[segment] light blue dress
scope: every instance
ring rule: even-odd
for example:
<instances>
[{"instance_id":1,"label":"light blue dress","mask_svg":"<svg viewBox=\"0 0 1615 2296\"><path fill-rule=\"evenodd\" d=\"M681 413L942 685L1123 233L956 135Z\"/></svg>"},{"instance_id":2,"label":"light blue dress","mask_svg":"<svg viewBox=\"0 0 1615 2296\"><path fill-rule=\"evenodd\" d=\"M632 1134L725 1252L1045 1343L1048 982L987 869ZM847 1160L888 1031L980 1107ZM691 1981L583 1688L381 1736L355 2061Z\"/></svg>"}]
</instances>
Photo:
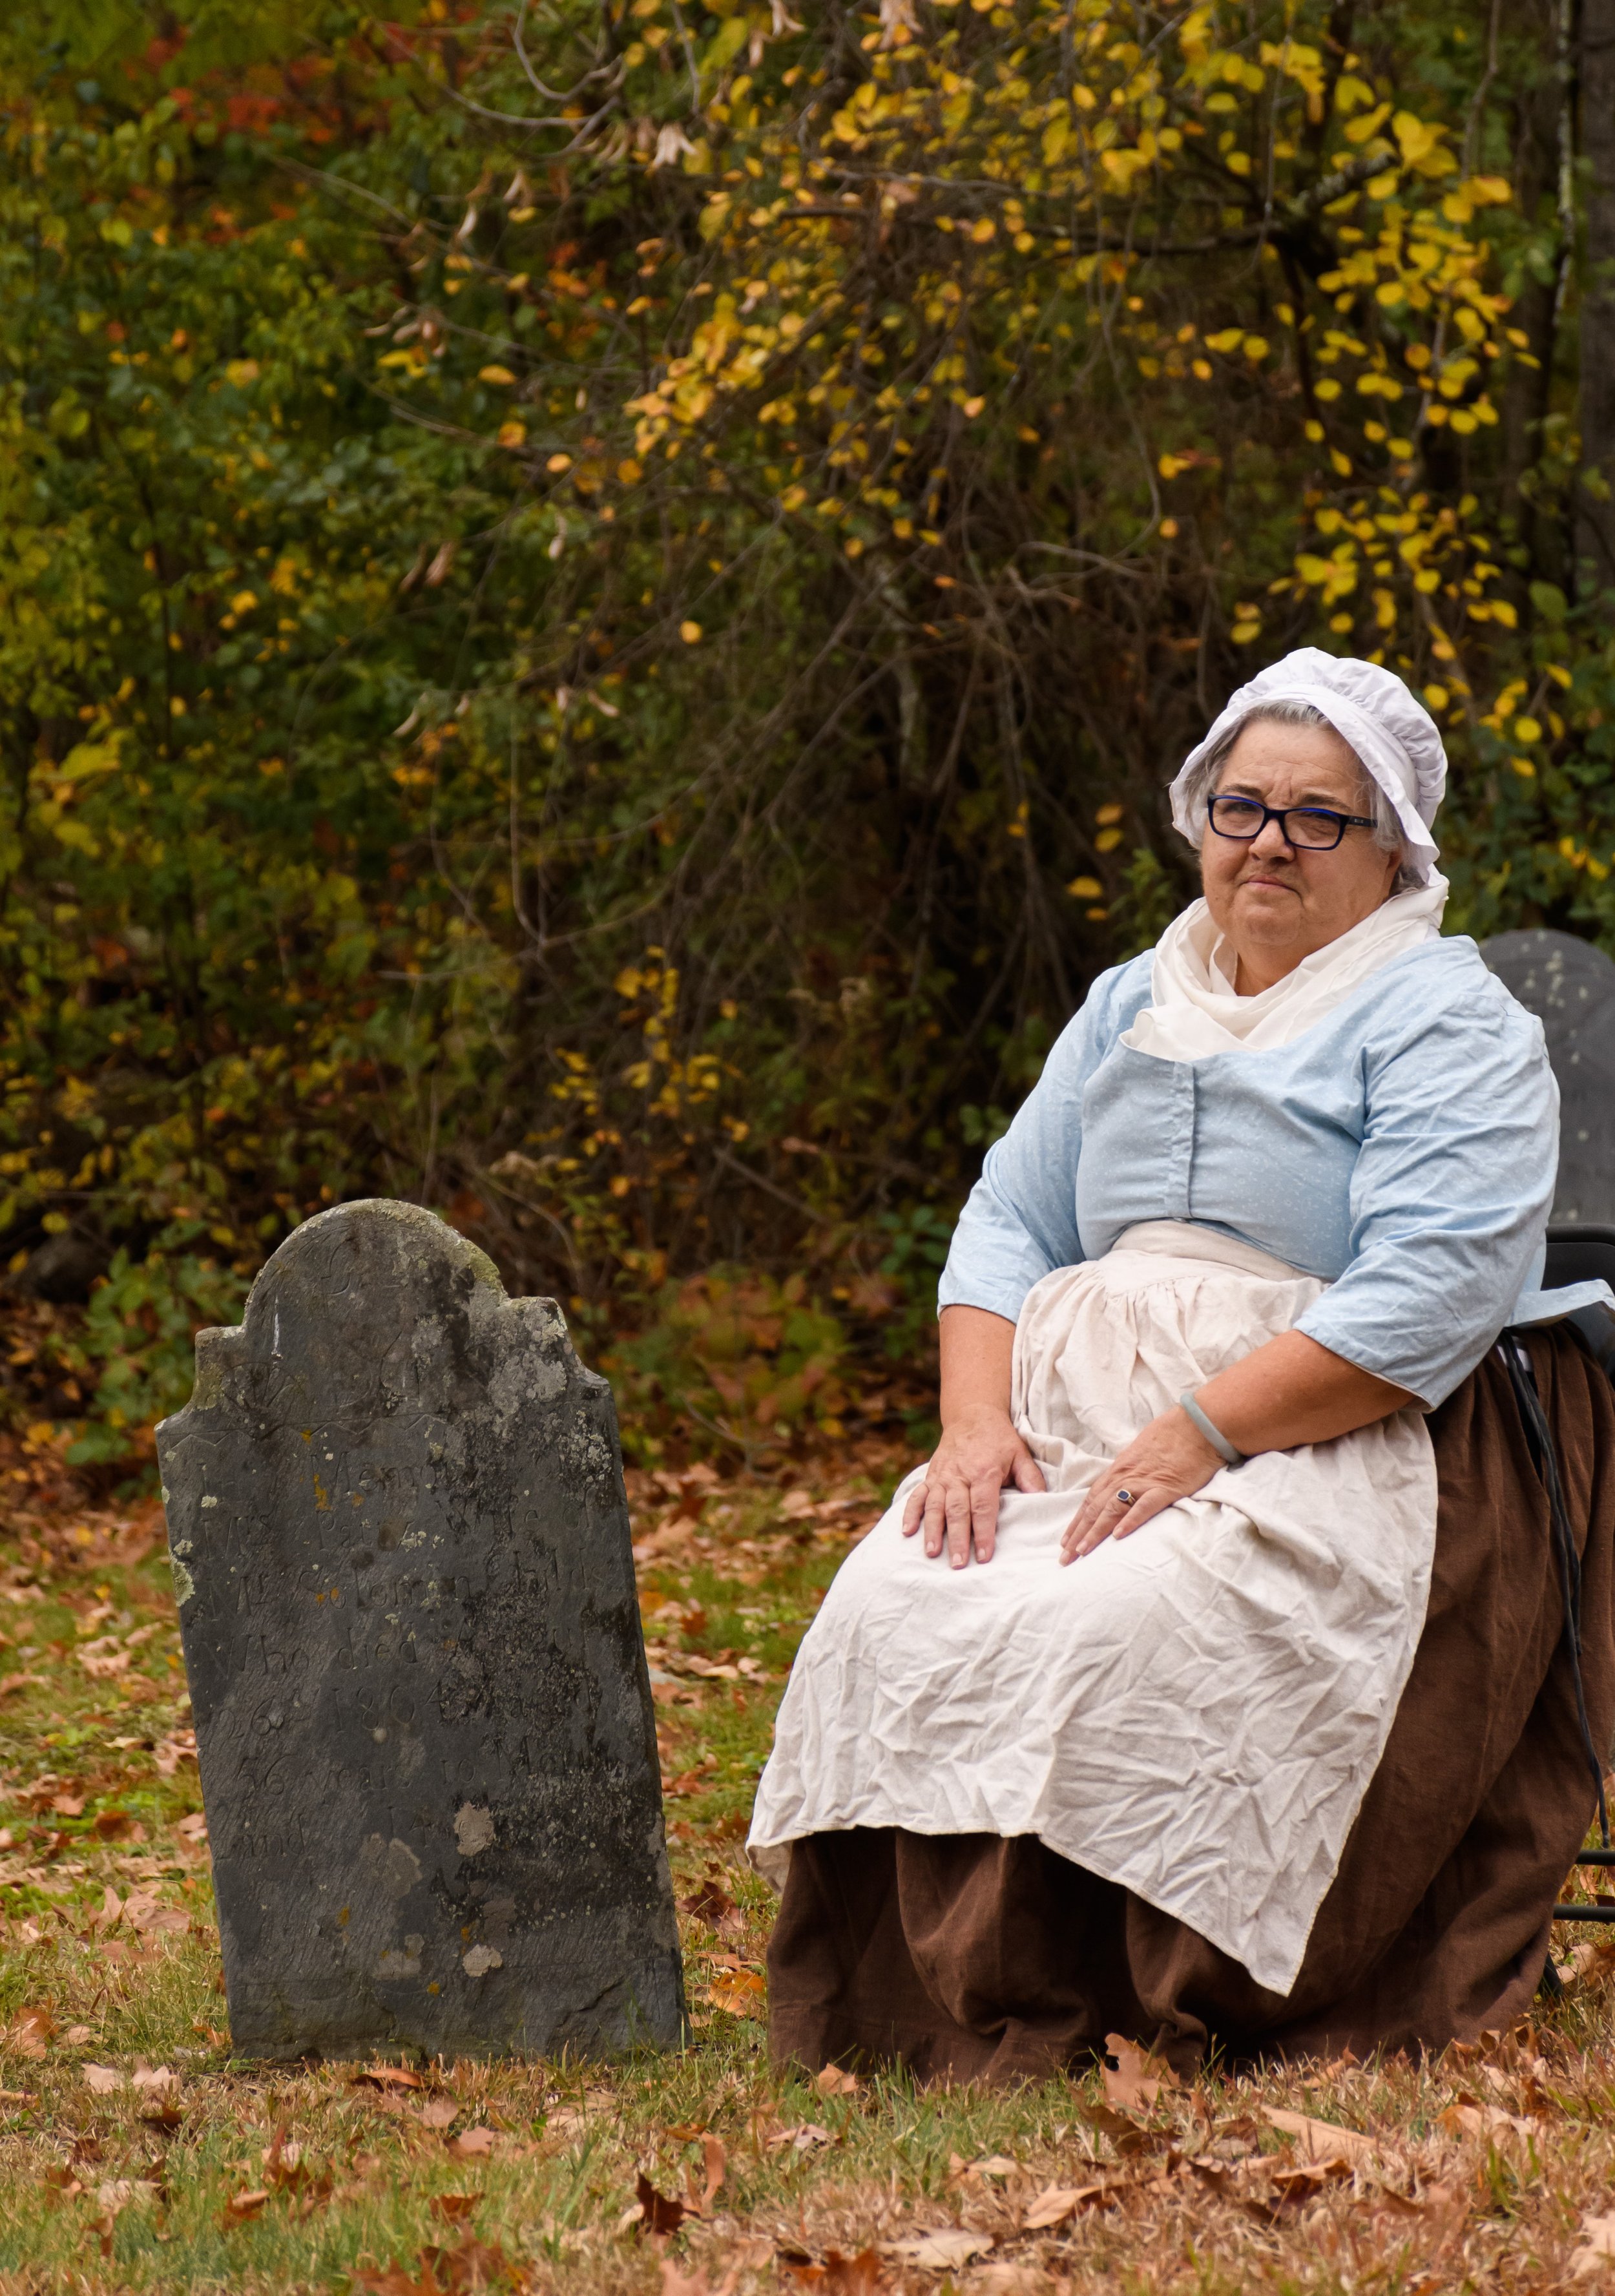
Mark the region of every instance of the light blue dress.
<instances>
[{"instance_id":1,"label":"light blue dress","mask_svg":"<svg viewBox=\"0 0 1615 2296\"><path fill-rule=\"evenodd\" d=\"M1337 1355L1406 1389L1431 1408L1475 1368L1506 1324L1546 1321L1611 1297L1602 1283L1543 1292L1539 1286L1558 1155L1558 1095L1539 1024L1487 970L1472 939L1438 939L1387 963L1311 1029L1285 1046L1171 1062L1119 1043L1151 996L1152 953L1102 975L1051 1053L1042 1077L1005 1135L992 1149L959 1221L939 1287L939 1305L971 1304L1015 1321L1030 1288L1054 1269L1104 1255L1128 1226L1154 1219L1200 1223L1273 1255L1330 1284L1296 1326Z\"/></svg>"}]
</instances>

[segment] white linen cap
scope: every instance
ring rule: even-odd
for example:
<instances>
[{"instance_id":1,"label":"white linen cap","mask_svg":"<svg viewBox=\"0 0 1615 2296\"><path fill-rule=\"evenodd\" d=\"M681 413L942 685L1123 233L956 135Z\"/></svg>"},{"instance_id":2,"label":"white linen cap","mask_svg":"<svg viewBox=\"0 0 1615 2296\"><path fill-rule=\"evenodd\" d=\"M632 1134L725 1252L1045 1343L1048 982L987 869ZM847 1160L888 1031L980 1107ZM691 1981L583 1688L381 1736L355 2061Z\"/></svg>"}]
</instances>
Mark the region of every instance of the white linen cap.
<instances>
[{"instance_id":1,"label":"white linen cap","mask_svg":"<svg viewBox=\"0 0 1615 2296\"><path fill-rule=\"evenodd\" d=\"M1220 739L1261 706L1278 701L1305 701L1316 709L1349 744L1392 805L1404 834L1406 865L1421 882L1427 882L1439 849L1430 829L1444 791L1448 764L1439 728L1401 677L1381 666L1355 658L1338 658L1309 646L1292 652L1235 691L1201 742L1191 751L1170 785L1173 824L1191 841L1197 841L1185 800L1186 780Z\"/></svg>"}]
</instances>

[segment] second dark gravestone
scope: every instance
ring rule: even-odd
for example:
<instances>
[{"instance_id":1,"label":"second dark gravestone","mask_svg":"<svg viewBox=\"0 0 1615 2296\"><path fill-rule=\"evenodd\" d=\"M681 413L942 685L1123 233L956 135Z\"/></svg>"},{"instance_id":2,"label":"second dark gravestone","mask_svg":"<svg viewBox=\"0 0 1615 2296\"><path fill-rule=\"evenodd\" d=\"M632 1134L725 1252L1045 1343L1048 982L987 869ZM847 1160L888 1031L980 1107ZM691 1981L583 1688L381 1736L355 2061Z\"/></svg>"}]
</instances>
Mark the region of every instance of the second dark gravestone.
<instances>
[{"instance_id":1,"label":"second dark gravestone","mask_svg":"<svg viewBox=\"0 0 1615 2296\"><path fill-rule=\"evenodd\" d=\"M682 1975L662 1822L659 1765L610 1387L579 1365L553 1301L508 1299L488 1259L427 1210L373 1201L336 1208L298 1228L258 1275L241 1328L201 1332L193 1399L158 1430L158 1446L214 1870L233 2042L241 2054L276 2060L403 2046L440 2054L603 2053L638 2041L676 2044L685 2029Z\"/></svg>"},{"instance_id":2,"label":"second dark gravestone","mask_svg":"<svg viewBox=\"0 0 1615 2296\"><path fill-rule=\"evenodd\" d=\"M1588 941L1549 929L1526 929L1495 937L1480 946L1484 961L1515 996L1542 1021L1549 1058L1561 1092L1560 1163L1552 1218L1556 1225L1615 1225L1615 962Z\"/></svg>"}]
</instances>

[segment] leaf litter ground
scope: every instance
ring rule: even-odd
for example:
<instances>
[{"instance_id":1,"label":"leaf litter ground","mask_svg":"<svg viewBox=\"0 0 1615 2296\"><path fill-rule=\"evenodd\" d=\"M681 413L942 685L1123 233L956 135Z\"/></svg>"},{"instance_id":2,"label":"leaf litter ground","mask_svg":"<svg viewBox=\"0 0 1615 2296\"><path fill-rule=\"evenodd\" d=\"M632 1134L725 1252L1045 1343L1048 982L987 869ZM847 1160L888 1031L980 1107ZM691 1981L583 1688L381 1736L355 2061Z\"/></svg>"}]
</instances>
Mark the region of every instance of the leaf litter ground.
<instances>
[{"instance_id":1,"label":"leaf litter ground","mask_svg":"<svg viewBox=\"0 0 1615 2296\"><path fill-rule=\"evenodd\" d=\"M694 2030L685 2053L602 2065L363 2062L287 2072L231 2059L193 1744L156 1505L89 1511L21 1472L0 1557L0 2291L300 2290L415 2296L488 2288L649 2296L1064 2296L1103 2284L1185 2291L1588 2287L1615 2275L1615 1950L1567 1942L1565 1997L1517 2028L1424 2063L1309 2063L1185 2085L1125 2041L1084 2076L1008 2094L918 2091L902 2079L780 2079L766 2062L764 1955L772 1901L741 1853L750 1797L790 1658L838 1563L907 1462L876 1439L801 1465L790 1484L696 1471L629 1478Z\"/></svg>"}]
</instances>

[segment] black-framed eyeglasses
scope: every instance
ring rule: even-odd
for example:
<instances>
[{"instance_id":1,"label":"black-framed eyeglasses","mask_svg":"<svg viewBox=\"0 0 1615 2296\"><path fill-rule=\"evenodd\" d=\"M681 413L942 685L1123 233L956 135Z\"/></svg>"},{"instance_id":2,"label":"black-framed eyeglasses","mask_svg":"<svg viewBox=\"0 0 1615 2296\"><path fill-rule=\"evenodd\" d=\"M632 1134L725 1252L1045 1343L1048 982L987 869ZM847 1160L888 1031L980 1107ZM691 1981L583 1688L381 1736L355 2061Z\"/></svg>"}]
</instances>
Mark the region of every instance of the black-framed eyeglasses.
<instances>
[{"instance_id":1,"label":"black-framed eyeglasses","mask_svg":"<svg viewBox=\"0 0 1615 2296\"><path fill-rule=\"evenodd\" d=\"M1317 807L1269 808L1256 800L1234 794L1218 794L1208 800L1210 826L1217 835L1239 841L1254 841L1270 820L1277 822L1285 842L1299 849L1328 850L1338 847L1348 826L1376 827L1372 818L1348 816L1332 808Z\"/></svg>"}]
</instances>

